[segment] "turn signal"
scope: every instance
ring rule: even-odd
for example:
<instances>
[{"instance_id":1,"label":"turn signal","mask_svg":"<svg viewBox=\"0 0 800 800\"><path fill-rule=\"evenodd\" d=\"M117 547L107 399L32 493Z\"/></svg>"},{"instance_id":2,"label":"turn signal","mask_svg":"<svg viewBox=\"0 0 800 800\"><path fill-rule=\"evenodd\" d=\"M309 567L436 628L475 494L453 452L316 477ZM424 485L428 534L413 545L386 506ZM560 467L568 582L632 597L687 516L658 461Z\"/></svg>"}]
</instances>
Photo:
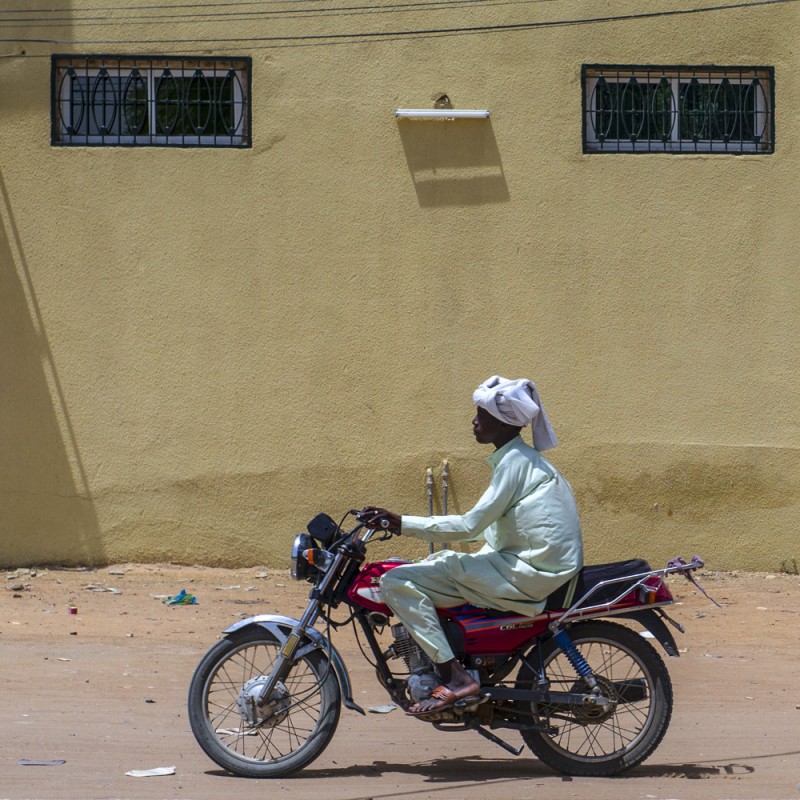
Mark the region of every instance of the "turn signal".
<instances>
[{"instance_id":1,"label":"turn signal","mask_svg":"<svg viewBox=\"0 0 800 800\"><path fill-rule=\"evenodd\" d=\"M327 571L333 560L332 554L320 548L311 548L304 551L303 555L309 564L323 572Z\"/></svg>"}]
</instances>

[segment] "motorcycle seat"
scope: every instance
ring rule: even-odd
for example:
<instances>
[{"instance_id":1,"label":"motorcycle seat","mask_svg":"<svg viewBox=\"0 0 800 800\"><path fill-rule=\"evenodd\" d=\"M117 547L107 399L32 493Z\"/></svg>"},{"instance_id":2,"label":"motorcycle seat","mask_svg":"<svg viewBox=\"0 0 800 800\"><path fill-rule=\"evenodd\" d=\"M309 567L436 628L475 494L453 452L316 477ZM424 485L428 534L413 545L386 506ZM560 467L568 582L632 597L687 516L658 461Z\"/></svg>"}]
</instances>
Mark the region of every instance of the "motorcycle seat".
<instances>
[{"instance_id":1,"label":"motorcycle seat","mask_svg":"<svg viewBox=\"0 0 800 800\"><path fill-rule=\"evenodd\" d=\"M593 587L603 581L635 575L650 571L651 567L646 561L639 559L634 559L604 564L587 566L580 570L576 586L572 596L572 604L580 599ZM570 580L548 596L544 610L559 610L567 607L565 601L569 586ZM612 600L624 590L624 583L617 583L605 587L593 595L588 601L592 605Z\"/></svg>"},{"instance_id":2,"label":"motorcycle seat","mask_svg":"<svg viewBox=\"0 0 800 800\"><path fill-rule=\"evenodd\" d=\"M618 578L641 574L651 570L649 563L640 559L634 559L612 563L587 566L580 570L575 590L572 595L571 605L581 598L594 586L603 581ZM557 611L564 610L568 607L565 602L571 581L568 581L546 598L545 611ZM603 588L589 598L588 604L593 605L613 600L625 590L625 583L616 583ZM450 612L478 609L483 616L489 618L503 618L509 615L508 611L489 608L479 608L470 604L446 609Z\"/></svg>"}]
</instances>

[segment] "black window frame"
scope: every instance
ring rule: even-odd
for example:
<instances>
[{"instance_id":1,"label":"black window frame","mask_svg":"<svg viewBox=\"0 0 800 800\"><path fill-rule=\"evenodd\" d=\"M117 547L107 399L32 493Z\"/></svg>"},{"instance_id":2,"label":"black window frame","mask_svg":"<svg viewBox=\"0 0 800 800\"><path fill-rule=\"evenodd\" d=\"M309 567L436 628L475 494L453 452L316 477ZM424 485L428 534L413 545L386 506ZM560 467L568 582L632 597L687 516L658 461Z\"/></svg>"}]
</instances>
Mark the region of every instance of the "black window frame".
<instances>
[{"instance_id":1,"label":"black window frame","mask_svg":"<svg viewBox=\"0 0 800 800\"><path fill-rule=\"evenodd\" d=\"M588 154L649 154L768 155L775 152L775 69L769 66L583 64L581 70L583 153Z\"/></svg>"},{"instance_id":2,"label":"black window frame","mask_svg":"<svg viewBox=\"0 0 800 800\"><path fill-rule=\"evenodd\" d=\"M244 56L193 56L106 54L52 54L51 59L51 145L57 147L127 147L252 148L252 58Z\"/></svg>"}]
</instances>

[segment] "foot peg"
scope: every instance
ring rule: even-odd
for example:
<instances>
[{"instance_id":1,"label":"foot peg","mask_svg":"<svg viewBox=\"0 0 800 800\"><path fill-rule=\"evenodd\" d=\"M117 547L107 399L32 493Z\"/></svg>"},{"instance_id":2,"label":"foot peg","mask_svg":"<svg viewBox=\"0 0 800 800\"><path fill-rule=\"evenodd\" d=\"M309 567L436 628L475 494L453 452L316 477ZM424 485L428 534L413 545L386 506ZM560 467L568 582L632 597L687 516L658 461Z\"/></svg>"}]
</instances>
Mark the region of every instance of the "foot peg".
<instances>
[{"instance_id":1,"label":"foot peg","mask_svg":"<svg viewBox=\"0 0 800 800\"><path fill-rule=\"evenodd\" d=\"M462 712L472 711L480 705L488 700L488 697L481 695L474 695L457 700L453 705L453 708L457 709Z\"/></svg>"}]
</instances>

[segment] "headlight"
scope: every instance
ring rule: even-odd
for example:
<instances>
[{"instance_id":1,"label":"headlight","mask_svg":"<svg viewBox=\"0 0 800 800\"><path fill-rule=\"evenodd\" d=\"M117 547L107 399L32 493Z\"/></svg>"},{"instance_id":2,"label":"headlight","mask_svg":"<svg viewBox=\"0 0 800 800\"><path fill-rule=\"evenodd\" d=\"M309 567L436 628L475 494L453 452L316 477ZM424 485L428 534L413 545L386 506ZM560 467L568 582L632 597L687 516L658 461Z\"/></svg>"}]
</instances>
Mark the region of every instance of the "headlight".
<instances>
[{"instance_id":1,"label":"headlight","mask_svg":"<svg viewBox=\"0 0 800 800\"><path fill-rule=\"evenodd\" d=\"M300 533L295 537L292 548L291 561L291 575L294 580L308 580L311 568L304 554L305 551L313 547L314 543L311 537L305 533Z\"/></svg>"}]
</instances>

